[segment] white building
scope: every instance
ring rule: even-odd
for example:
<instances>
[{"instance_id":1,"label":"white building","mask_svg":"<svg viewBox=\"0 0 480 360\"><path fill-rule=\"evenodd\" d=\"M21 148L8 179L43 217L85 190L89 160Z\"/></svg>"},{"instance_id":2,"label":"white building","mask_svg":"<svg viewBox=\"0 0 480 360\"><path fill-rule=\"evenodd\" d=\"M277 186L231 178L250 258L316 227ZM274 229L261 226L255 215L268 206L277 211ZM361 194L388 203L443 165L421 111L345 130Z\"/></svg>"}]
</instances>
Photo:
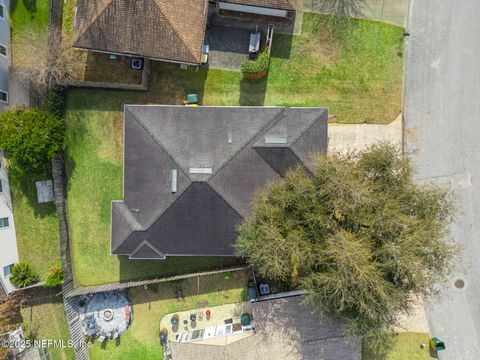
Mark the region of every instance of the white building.
<instances>
[{"instance_id":1,"label":"white building","mask_svg":"<svg viewBox=\"0 0 480 360\"><path fill-rule=\"evenodd\" d=\"M14 221L13 216L11 196L7 174L6 163L0 152L0 284L8 294L14 289L9 279L12 266L19 261L19 260Z\"/></svg>"},{"instance_id":2,"label":"white building","mask_svg":"<svg viewBox=\"0 0 480 360\"><path fill-rule=\"evenodd\" d=\"M10 26L8 17L9 13L9 0L0 0L0 111L4 110L8 104L8 83L9 77L10 55Z\"/></svg>"},{"instance_id":3,"label":"white building","mask_svg":"<svg viewBox=\"0 0 480 360\"><path fill-rule=\"evenodd\" d=\"M8 293L12 291L13 287L9 280L11 269L14 264L19 261L14 222L13 217L11 196L7 174L6 164L0 151L0 286ZM9 0L0 0L0 112L7 108L9 99L8 92L9 69L10 63L10 26L8 17L9 15Z\"/></svg>"}]
</instances>

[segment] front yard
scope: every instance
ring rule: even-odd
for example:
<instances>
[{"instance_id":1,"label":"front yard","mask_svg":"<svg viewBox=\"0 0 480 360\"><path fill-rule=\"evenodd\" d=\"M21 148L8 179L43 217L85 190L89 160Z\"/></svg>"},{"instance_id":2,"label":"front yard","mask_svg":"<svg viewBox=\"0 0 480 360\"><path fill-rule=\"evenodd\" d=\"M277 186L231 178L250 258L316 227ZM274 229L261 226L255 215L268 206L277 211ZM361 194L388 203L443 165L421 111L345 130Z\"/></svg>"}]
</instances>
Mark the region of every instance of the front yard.
<instances>
[{"instance_id":1,"label":"front yard","mask_svg":"<svg viewBox=\"0 0 480 360\"><path fill-rule=\"evenodd\" d=\"M110 218L111 200L122 199L123 104L180 104L186 93L195 92L203 105L270 105L293 106L327 106L341 123L389 123L397 117L401 109L403 28L367 20L354 20L349 36L328 37L320 23L322 15L305 13L302 36L292 36L278 33L274 35L270 72L268 78L257 81L243 80L240 72L201 68L182 70L175 64L152 62L149 91L139 92L79 89L69 91L66 117L67 125L67 157L69 222L71 234L74 270L77 284L90 285L204 269L231 263L234 259L196 258L170 258L163 262L133 261L110 255Z\"/></svg>"},{"instance_id":2,"label":"front yard","mask_svg":"<svg viewBox=\"0 0 480 360\"><path fill-rule=\"evenodd\" d=\"M140 287L129 290L129 298L133 303L134 320L131 326L125 334L121 336L118 342L111 340L105 342L103 347L96 341L90 350L90 359L95 360L113 360L128 359L132 360L157 359L162 359L162 349L159 338L160 321L163 316L170 313L202 307L210 307L218 305L240 302L246 300L247 273L243 272L232 272L228 279L222 274L180 281L161 284L157 286L151 286L147 289ZM184 301L177 300L175 291L178 286L182 288Z\"/></svg>"},{"instance_id":3,"label":"front yard","mask_svg":"<svg viewBox=\"0 0 480 360\"><path fill-rule=\"evenodd\" d=\"M390 344L386 344L380 347L374 347L368 344L364 344L362 352L362 360L427 360L432 359L428 346L429 334L409 332L403 332L394 335ZM420 346L422 344L427 344L423 350Z\"/></svg>"}]
</instances>

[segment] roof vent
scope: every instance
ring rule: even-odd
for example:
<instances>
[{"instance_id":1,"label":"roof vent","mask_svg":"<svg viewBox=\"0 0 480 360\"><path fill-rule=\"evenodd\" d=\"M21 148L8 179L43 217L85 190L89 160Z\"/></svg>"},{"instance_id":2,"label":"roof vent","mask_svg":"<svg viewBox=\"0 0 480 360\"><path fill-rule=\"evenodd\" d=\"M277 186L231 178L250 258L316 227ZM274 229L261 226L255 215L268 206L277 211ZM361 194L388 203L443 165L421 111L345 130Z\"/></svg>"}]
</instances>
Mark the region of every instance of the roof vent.
<instances>
[{"instance_id":1,"label":"roof vent","mask_svg":"<svg viewBox=\"0 0 480 360\"><path fill-rule=\"evenodd\" d=\"M268 136L266 137L265 138L265 143L268 144L285 144L287 143L287 139L286 137L272 136Z\"/></svg>"},{"instance_id":2,"label":"roof vent","mask_svg":"<svg viewBox=\"0 0 480 360\"><path fill-rule=\"evenodd\" d=\"M171 174L171 191L172 193L176 193L177 191L177 169L172 169Z\"/></svg>"},{"instance_id":3,"label":"roof vent","mask_svg":"<svg viewBox=\"0 0 480 360\"><path fill-rule=\"evenodd\" d=\"M212 168L189 168L189 173L194 174L211 174L212 172Z\"/></svg>"}]
</instances>

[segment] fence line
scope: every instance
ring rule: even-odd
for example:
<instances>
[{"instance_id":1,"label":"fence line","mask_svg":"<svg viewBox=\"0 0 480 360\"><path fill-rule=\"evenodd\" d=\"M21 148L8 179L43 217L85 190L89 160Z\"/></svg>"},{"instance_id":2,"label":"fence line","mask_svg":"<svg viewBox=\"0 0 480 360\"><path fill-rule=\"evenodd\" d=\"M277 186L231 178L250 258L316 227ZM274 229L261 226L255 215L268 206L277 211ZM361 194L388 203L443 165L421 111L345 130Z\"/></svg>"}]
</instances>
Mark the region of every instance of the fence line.
<instances>
[{"instance_id":1,"label":"fence line","mask_svg":"<svg viewBox=\"0 0 480 360\"><path fill-rule=\"evenodd\" d=\"M237 266L229 267L201 272L177 275L152 279L119 283L115 283L96 286L77 288L72 288L65 292L64 293L64 297L68 298L86 294L110 291L130 288L173 281L177 280L181 280L217 274L229 272L241 271L247 269L248 265L239 265Z\"/></svg>"},{"instance_id":2,"label":"fence line","mask_svg":"<svg viewBox=\"0 0 480 360\"><path fill-rule=\"evenodd\" d=\"M78 310L75 299L66 297L65 294L73 290L73 277L71 261L69 236L67 216L66 199L66 180L64 160L63 155L59 155L58 157L52 160L52 172L54 187L54 198L58 216L60 237L61 259L64 276L64 282L62 287L64 308L66 315L71 337L73 341L76 360L89 360L88 348L84 346L84 339L83 330L80 322Z\"/></svg>"}]
</instances>

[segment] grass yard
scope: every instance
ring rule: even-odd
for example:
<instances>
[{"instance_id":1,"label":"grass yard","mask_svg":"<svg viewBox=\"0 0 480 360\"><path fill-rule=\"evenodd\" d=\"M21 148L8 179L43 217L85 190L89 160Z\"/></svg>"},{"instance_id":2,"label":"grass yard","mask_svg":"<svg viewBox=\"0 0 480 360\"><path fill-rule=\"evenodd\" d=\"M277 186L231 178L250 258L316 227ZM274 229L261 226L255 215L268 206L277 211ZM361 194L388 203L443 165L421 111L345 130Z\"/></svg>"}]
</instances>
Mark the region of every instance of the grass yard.
<instances>
[{"instance_id":1,"label":"grass yard","mask_svg":"<svg viewBox=\"0 0 480 360\"><path fill-rule=\"evenodd\" d=\"M401 109L403 28L366 20L353 20L351 32L346 36L338 36L333 40L320 30L323 16L315 14L305 14L302 36L274 34L270 72L267 79L256 81L243 80L239 72L201 68L198 72L193 69L181 70L178 65L156 62L152 63L149 92L136 92L83 89L70 90L67 107L67 170L69 178L68 198L70 226L75 277L78 285L93 285L143 277L164 275L180 271L187 272L219 265L232 260L209 258L170 258L163 262L131 261L110 255L110 220L111 200L122 199L123 104L180 104L186 93L197 92L203 105L274 105L297 106L328 106L339 122L350 123L389 123L397 117Z\"/></svg>"},{"instance_id":2,"label":"grass yard","mask_svg":"<svg viewBox=\"0 0 480 360\"><path fill-rule=\"evenodd\" d=\"M199 257L195 258L183 257L170 257L164 261L131 261L124 257L110 256L110 221L111 199L122 199L122 151L123 147L122 134L122 110L121 103L127 100L128 93L113 93L107 97L99 97L96 92L82 91L69 98L67 118L67 171L69 176L68 197L69 220L75 278L79 285L93 285L142 278L203 270L235 262L234 258Z\"/></svg>"},{"instance_id":3,"label":"grass yard","mask_svg":"<svg viewBox=\"0 0 480 360\"><path fill-rule=\"evenodd\" d=\"M103 348L99 343L95 343L90 350L90 359L95 360L127 360L162 359L162 349L159 339L159 326L161 318L166 314L184 310L194 309L206 304L210 307L218 305L241 302L246 299L247 274L243 272L233 272L227 281L222 274L199 278L200 293L198 293L197 279L191 279L178 282L161 284L156 287L150 287L147 291L142 287L129 290L129 296L133 303L133 309L134 319L132 325L125 334L121 336L118 344L114 341L105 341ZM174 290L175 286L181 286L185 298L185 302L180 302L176 299Z\"/></svg>"},{"instance_id":4,"label":"grass yard","mask_svg":"<svg viewBox=\"0 0 480 360\"><path fill-rule=\"evenodd\" d=\"M21 306L20 312L22 320L21 326L22 326L26 335L34 338L40 340L44 339L61 340L65 342L70 339L70 335L66 317L61 296L55 296L55 292L58 292L58 289L47 290L45 289L32 289L30 292L30 299ZM51 360L69 360L74 359L74 353L72 348L59 348L49 347Z\"/></svg>"},{"instance_id":5,"label":"grass yard","mask_svg":"<svg viewBox=\"0 0 480 360\"><path fill-rule=\"evenodd\" d=\"M432 360L428 346L429 336L428 334L420 333L405 332L394 335L393 339L391 344L380 349L364 344L362 351L362 360ZM419 348L421 344L427 344L424 349Z\"/></svg>"},{"instance_id":6,"label":"grass yard","mask_svg":"<svg viewBox=\"0 0 480 360\"><path fill-rule=\"evenodd\" d=\"M12 66L26 66L30 64L28 58L36 54L29 54L29 50L23 47L23 41L20 41L25 31L37 34L35 38L44 40L46 45L48 26L49 6L50 0L36 0L32 1L10 1L10 13L12 25Z\"/></svg>"},{"instance_id":7,"label":"grass yard","mask_svg":"<svg viewBox=\"0 0 480 360\"><path fill-rule=\"evenodd\" d=\"M16 165L11 163L9 169L9 177L14 213L17 241L20 260L28 262L34 266L39 272L41 280L45 280L47 274L48 266L55 262L60 263L60 246L58 220L54 203L44 204L38 204L35 182L52 178L41 172L37 173L30 171L26 171Z\"/></svg>"}]
</instances>

